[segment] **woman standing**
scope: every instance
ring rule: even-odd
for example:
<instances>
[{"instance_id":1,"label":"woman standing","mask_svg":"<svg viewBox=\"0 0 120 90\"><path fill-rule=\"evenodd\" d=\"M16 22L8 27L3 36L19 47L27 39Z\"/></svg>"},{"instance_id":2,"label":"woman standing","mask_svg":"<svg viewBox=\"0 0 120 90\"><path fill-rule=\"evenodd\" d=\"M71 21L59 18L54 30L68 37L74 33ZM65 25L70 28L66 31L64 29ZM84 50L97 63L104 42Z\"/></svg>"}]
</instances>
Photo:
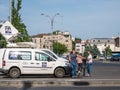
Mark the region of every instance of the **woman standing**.
<instances>
[{"instance_id":1,"label":"woman standing","mask_svg":"<svg viewBox=\"0 0 120 90\"><path fill-rule=\"evenodd\" d=\"M78 69L78 73L79 75L82 71L82 61L83 57L82 59L82 53L81 53L77 55L77 59Z\"/></svg>"},{"instance_id":2,"label":"woman standing","mask_svg":"<svg viewBox=\"0 0 120 90\"><path fill-rule=\"evenodd\" d=\"M76 59L77 57L75 50L74 50L70 53L69 58L69 60L72 67L72 77L76 77L76 73L77 61Z\"/></svg>"}]
</instances>

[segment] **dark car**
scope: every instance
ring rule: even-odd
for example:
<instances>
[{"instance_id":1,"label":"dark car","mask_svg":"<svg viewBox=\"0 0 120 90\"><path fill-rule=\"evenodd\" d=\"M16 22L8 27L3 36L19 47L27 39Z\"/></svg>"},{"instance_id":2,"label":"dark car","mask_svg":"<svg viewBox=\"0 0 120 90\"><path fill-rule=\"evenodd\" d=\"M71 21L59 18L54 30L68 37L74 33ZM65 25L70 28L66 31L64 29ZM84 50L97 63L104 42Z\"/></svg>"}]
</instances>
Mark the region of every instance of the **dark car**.
<instances>
[{"instance_id":1,"label":"dark car","mask_svg":"<svg viewBox=\"0 0 120 90\"><path fill-rule=\"evenodd\" d=\"M120 55L112 55L111 60L112 61L120 61Z\"/></svg>"}]
</instances>

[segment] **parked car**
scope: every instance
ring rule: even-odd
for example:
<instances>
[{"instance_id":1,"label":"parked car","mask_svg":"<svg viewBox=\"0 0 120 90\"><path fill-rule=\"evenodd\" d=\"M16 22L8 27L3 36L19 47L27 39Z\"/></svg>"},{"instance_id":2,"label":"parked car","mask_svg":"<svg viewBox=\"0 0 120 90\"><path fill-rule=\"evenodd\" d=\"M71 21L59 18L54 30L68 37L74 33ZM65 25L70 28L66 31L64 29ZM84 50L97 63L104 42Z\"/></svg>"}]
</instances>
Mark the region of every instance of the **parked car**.
<instances>
[{"instance_id":1,"label":"parked car","mask_svg":"<svg viewBox=\"0 0 120 90\"><path fill-rule=\"evenodd\" d=\"M112 55L111 59L109 60L114 61L120 61L120 55Z\"/></svg>"},{"instance_id":2,"label":"parked car","mask_svg":"<svg viewBox=\"0 0 120 90\"><path fill-rule=\"evenodd\" d=\"M99 58L99 60L105 60L105 59L104 55L100 55Z\"/></svg>"},{"instance_id":3,"label":"parked car","mask_svg":"<svg viewBox=\"0 0 120 90\"><path fill-rule=\"evenodd\" d=\"M111 56L107 56L106 59L109 60L111 59Z\"/></svg>"}]
</instances>

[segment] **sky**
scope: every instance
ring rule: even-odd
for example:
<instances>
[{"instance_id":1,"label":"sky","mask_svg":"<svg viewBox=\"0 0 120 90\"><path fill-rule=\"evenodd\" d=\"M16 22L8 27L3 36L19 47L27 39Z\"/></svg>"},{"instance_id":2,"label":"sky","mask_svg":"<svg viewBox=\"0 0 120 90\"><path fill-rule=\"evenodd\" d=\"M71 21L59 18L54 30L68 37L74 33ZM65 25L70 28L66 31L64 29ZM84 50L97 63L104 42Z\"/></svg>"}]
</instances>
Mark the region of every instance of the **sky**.
<instances>
[{"instance_id":1,"label":"sky","mask_svg":"<svg viewBox=\"0 0 120 90\"><path fill-rule=\"evenodd\" d=\"M54 17L53 29L55 30L59 30L63 32L68 31L74 37L80 38L83 40L94 38L108 38L115 37L119 36L120 32L120 0L22 0L22 7L19 13L21 14L21 17L23 22L27 27L28 33L29 35L33 35L45 33L50 33L54 31L52 30L51 29L51 20ZM0 20L8 20L8 16L10 15L10 0L0 0ZM40 15L43 13L44 13L44 15ZM55 15L58 13L59 13L59 15ZM46 17L46 15L48 16L50 17Z\"/></svg>"}]
</instances>

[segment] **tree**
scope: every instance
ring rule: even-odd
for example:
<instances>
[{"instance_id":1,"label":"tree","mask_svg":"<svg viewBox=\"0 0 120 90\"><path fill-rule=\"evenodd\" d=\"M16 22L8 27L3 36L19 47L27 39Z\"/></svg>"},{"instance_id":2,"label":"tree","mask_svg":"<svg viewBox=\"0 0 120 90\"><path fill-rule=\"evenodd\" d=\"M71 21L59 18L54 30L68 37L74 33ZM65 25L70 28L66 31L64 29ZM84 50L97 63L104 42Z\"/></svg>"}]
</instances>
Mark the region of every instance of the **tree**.
<instances>
[{"instance_id":1,"label":"tree","mask_svg":"<svg viewBox=\"0 0 120 90\"><path fill-rule=\"evenodd\" d=\"M62 31L59 30L56 30L55 32L54 30L52 34L57 34Z\"/></svg>"},{"instance_id":2,"label":"tree","mask_svg":"<svg viewBox=\"0 0 120 90\"><path fill-rule=\"evenodd\" d=\"M66 46L65 45L58 42L54 42L53 45L53 52L54 52L59 55L61 55L66 52L68 51Z\"/></svg>"},{"instance_id":3,"label":"tree","mask_svg":"<svg viewBox=\"0 0 120 90\"><path fill-rule=\"evenodd\" d=\"M91 51L93 58L95 58L100 55L100 51L99 50L95 44L92 46L89 44L88 44L85 46L84 55L87 59L88 53L86 52Z\"/></svg>"},{"instance_id":4,"label":"tree","mask_svg":"<svg viewBox=\"0 0 120 90\"><path fill-rule=\"evenodd\" d=\"M104 55L106 59L107 56L111 56L112 54L112 49L111 51L109 44L105 49L105 51L103 51L103 55Z\"/></svg>"},{"instance_id":5,"label":"tree","mask_svg":"<svg viewBox=\"0 0 120 90\"><path fill-rule=\"evenodd\" d=\"M75 38L75 43L81 43L81 38Z\"/></svg>"},{"instance_id":6,"label":"tree","mask_svg":"<svg viewBox=\"0 0 120 90\"><path fill-rule=\"evenodd\" d=\"M72 50L75 50L75 41L72 40Z\"/></svg>"},{"instance_id":7,"label":"tree","mask_svg":"<svg viewBox=\"0 0 120 90\"><path fill-rule=\"evenodd\" d=\"M83 54L85 58L86 56L86 59L88 55L88 51L92 51L92 49L91 45L85 45L85 49Z\"/></svg>"},{"instance_id":8,"label":"tree","mask_svg":"<svg viewBox=\"0 0 120 90\"><path fill-rule=\"evenodd\" d=\"M7 42L6 41L3 35L0 33L0 48L2 48L6 47Z\"/></svg>"},{"instance_id":9,"label":"tree","mask_svg":"<svg viewBox=\"0 0 120 90\"><path fill-rule=\"evenodd\" d=\"M100 55L100 52L98 48L97 49L97 45L94 44L92 48L93 58L95 58Z\"/></svg>"},{"instance_id":10,"label":"tree","mask_svg":"<svg viewBox=\"0 0 120 90\"><path fill-rule=\"evenodd\" d=\"M31 38L30 38L26 29L26 27L24 23L22 22L21 15L20 16L19 12L21 8L21 6L22 0L17 0L17 4L16 5L15 0L12 0L12 11L11 9L12 13L11 22L14 27L19 31L20 35L17 39L16 42L22 42L27 41L31 41Z\"/></svg>"}]
</instances>

